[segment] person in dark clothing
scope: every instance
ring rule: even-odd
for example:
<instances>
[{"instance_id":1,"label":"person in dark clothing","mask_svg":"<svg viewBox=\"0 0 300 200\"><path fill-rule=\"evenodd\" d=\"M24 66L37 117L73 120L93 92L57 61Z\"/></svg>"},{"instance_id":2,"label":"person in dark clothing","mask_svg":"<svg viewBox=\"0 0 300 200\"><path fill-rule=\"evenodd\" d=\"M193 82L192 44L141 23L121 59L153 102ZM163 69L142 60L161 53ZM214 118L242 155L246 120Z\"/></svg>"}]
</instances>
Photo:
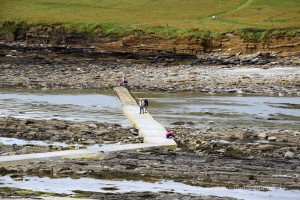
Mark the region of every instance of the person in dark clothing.
<instances>
[{"instance_id":1,"label":"person in dark clothing","mask_svg":"<svg viewBox=\"0 0 300 200\"><path fill-rule=\"evenodd\" d=\"M128 88L128 82L124 77L124 87Z\"/></svg>"},{"instance_id":2,"label":"person in dark clothing","mask_svg":"<svg viewBox=\"0 0 300 200\"><path fill-rule=\"evenodd\" d=\"M144 99L144 105L145 113L147 113L147 109L149 104L147 99Z\"/></svg>"}]
</instances>

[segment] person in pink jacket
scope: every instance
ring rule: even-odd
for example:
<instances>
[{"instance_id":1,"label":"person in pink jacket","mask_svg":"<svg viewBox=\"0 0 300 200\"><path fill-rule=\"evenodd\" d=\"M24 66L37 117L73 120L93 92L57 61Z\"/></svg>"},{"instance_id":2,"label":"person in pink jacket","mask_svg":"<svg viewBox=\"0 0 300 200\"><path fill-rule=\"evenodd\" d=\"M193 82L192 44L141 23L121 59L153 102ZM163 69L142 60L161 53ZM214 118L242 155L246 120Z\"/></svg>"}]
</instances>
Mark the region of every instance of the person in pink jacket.
<instances>
[{"instance_id":1,"label":"person in pink jacket","mask_svg":"<svg viewBox=\"0 0 300 200\"><path fill-rule=\"evenodd\" d=\"M170 130L166 133L166 138L171 139L175 137L174 131Z\"/></svg>"}]
</instances>

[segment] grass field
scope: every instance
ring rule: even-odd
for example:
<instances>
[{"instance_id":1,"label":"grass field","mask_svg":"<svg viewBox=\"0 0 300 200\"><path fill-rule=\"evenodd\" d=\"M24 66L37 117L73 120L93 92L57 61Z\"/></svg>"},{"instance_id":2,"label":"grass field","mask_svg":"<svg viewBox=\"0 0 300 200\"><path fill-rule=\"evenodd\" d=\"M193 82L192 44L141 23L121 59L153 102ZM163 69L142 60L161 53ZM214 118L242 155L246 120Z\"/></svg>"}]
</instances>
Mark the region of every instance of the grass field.
<instances>
[{"instance_id":1,"label":"grass field","mask_svg":"<svg viewBox=\"0 0 300 200\"><path fill-rule=\"evenodd\" d=\"M211 33L217 33L226 32L234 30L273 29L299 29L300 25L300 0L0 0L0 22L7 21L24 21L28 23L43 23L47 24L60 23L80 29L91 30L100 25L105 34L125 34L134 29L141 29L149 32L153 31L159 35L167 37L186 37L200 33L205 34L205 30ZM212 16L218 16L212 20Z\"/></svg>"}]
</instances>

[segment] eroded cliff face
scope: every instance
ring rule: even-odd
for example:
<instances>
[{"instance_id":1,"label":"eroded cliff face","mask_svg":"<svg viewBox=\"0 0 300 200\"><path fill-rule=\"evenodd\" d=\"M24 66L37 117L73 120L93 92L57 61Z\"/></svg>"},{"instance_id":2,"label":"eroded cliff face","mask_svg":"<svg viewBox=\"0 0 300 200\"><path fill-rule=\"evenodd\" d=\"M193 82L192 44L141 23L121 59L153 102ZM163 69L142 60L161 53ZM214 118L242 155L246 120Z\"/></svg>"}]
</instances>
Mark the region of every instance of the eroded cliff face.
<instances>
[{"instance_id":1,"label":"eroded cliff face","mask_svg":"<svg viewBox=\"0 0 300 200\"><path fill-rule=\"evenodd\" d=\"M249 42L237 35L227 34L218 39L209 38L207 39L194 38L190 39L164 39L155 37L151 38L143 38L132 35L127 37L121 38L116 41L111 41L97 44L98 50L102 52L108 51L123 52L160 53L191 54L189 55L202 55L208 53L230 53L251 54L259 52L273 52L278 55L285 56L298 55L300 52L300 37L285 37L277 39L275 38L270 38L264 42Z\"/></svg>"},{"instance_id":2,"label":"eroded cliff face","mask_svg":"<svg viewBox=\"0 0 300 200\"><path fill-rule=\"evenodd\" d=\"M282 56L286 56L297 55L300 53L300 38L299 36L291 37L285 37L277 38L273 37L269 38L264 42L249 42L236 35L228 34L226 34L221 40L217 41L216 40L212 46L212 49L216 50L220 50L223 52L233 52L235 53L240 52L243 54L250 54L260 52L265 52L270 51Z\"/></svg>"},{"instance_id":3,"label":"eroded cliff face","mask_svg":"<svg viewBox=\"0 0 300 200\"><path fill-rule=\"evenodd\" d=\"M216 53L251 54L259 52L273 52L277 55L282 56L300 55L300 36L275 38L269 38L263 42L253 42L245 40L238 35L228 33L219 38L212 38L168 39L160 38L154 35L144 35L133 31L128 37L111 38L101 34L101 31L96 31L92 34L80 33L73 31L67 31L61 26L48 26L38 25L40 26L25 28L19 28L12 32L3 34L0 35L0 39L2 43L22 43L26 45L35 45L68 46L74 48L91 48L100 53L114 53L147 54L151 55L156 54L185 55L202 55L208 53Z\"/></svg>"}]
</instances>

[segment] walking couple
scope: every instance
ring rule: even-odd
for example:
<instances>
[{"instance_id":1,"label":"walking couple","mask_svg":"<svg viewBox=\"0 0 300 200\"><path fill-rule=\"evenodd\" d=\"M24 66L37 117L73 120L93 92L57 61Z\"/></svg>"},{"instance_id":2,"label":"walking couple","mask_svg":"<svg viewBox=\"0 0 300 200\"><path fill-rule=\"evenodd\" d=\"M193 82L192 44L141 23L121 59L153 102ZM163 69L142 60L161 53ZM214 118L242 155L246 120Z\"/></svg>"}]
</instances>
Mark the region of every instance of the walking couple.
<instances>
[{"instance_id":1,"label":"walking couple","mask_svg":"<svg viewBox=\"0 0 300 200\"><path fill-rule=\"evenodd\" d=\"M140 113L138 114L142 114L147 113L147 109L149 104L148 105L148 100L146 99L139 99Z\"/></svg>"}]
</instances>

